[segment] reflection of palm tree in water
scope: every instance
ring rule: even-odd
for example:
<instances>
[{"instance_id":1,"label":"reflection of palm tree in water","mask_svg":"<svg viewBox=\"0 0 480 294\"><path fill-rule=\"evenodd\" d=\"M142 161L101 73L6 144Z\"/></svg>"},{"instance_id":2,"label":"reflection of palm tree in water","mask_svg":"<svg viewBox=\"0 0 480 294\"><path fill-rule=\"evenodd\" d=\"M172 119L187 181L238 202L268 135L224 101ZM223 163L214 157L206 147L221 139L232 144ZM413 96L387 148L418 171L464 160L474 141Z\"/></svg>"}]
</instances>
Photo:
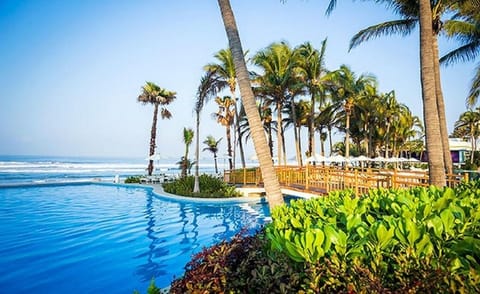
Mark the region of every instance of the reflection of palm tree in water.
<instances>
[{"instance_id":1,"label":"reflection of palm tree in water","mask_svg":"<svg viewBox=\"0 0 480 294\"><path fill-rule=\"evenodd\" d=\"M165 247L158 246L165 241L157 238L155 234L155 210L153 206L153 196L152 192L147 193L145 216L148 221L146 230L147 232L147 236L151 241L148 247L148 251L136 256L136 258L142 258L147 256L147 263L144 264L137 267L136 273L141 276L143 282L149 281L153 278L167 274L167 271L164 269L167 265L155 262L153 257L164 256L170 253Z\"/></svg>"},{"instance_id":2,"label":"reflection of palm tree in water","mask_svg":"<svg viewBox=\"0 0 480 294\"><path fill-rule=\"evenodd\" d=\"M188 246L182 247L182 253L188 252L193 250L200 246L198 242L198 234L199 236L197 218L200 213L198 207L191 205L186 205L182 202L180 205L180 215L182 224L182 229L181 234L183 234L183 238L180 243L181 245L190 244L192 245ZM187 214L188 210L193 211L193 218L191 222L192 226L192 230L187 230L187 226L189 222L189 218ZM193 232L193 236L189 236L189 232Z\"/></svg>"},{"instance_id":3,"label":"reflection of palm tree in water","mask_svg":"<svg viewBox=\"0 0 480 294\"><path fill-rule=\"evenodd\" d=\"M221 226L225 228L223 232L219 232L214 234L212 240L216 243L224 240L229 239L242 230L247 229L251 232L250 230L259 227L259 223L255 215L251 214L250 209L242 209L241 205L245 205L251 207L246 203L242 204L238 204L226 206L218 207L214 207L215 213L211 211L208 215L212 218L221 218L222 222L216 226Z\"/></svg>"}]
</instances>

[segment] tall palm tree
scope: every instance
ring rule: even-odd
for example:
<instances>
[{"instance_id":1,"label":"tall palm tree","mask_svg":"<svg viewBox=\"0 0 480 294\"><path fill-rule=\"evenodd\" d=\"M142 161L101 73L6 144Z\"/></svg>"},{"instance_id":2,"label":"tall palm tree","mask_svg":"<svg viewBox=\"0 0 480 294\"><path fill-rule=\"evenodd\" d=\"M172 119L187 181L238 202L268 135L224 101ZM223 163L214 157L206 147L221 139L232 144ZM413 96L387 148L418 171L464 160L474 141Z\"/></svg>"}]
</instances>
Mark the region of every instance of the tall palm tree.
<instances>
[{"instance_id":1,"label":"tall palm tree","mask_svg":"<svg viewBox=\"0 0 480 294\"><path fill-rule=\"evenodd\" d=\"M193 129L184 127L183 132L183 141L185 145L185 152L183 157L184 159L184 163L182 167L182 174L181 172L182 177L186 177L187 173L188 166L187 161L188 159L189 147L193 141L194 133Z\"/></svg>"},{"instance_id":2,"label":"tall palm tree","mask_svg":"<svg viewBox=\"0 0 480 294\"><path fill-rule=\"evenodd\" d=\"M159 106L162 106L160 113L162 119L170 119L172 115L170 111L165 107L176 99L176 93L162 88L151 82L147 82L142 88L142 93L138 96L137 100L143 104L153 104L154 106L153 120L151 130L149 154L151 156L155 154L156 143L157 121ZM150 158L148 168L148 175L152 175L153 169L153 160Z\"/></svg>"},{"instance_id":3,"label":"tall palm tree","mask_svg":"<svg viewBox=\"0 0 480 294\"><path fill-rule=\"evenodd\" d=\"M237 79L240 89L242 103L245 109L249 124L256 153L258 158L266 192L269 205L271 209L284 203L277 176L273 166L272 160L260 119L250 81L249 73L245 64L244 55L238 30L233 12L229 0L218 0L221 13L235 65Z\"/></svg>"},{"instance_id":4,"label":"tall palm tree","mask_svg":"<svg viewBox=\"0 0 480 294\"><path fill-rule=\"evenodd\" d=\"M213 136L209 135L203 142L207 147L204 148L203 151L207 151L206 150L210 151L213 155L214 159L215 173L218 174L217 156L218 150L218 146L222 139L216 140Z\"/></svg>"},{"instance_id":5,"label":"tall palm tree","mask_svg":"<svg viewBox=\"0 0 480 294\"><path fill-rule=\"evenodd\" d=\"M314 142L316 101L319 101L322 105L324 97L322 83L322 79L327 71L325 67L325 54L327 39L323 39L320 51L314 48L311 43L307 42L298 47L297 49L301 57L300 60L300 67L303 73L305 84L311 97L310 100L311 105L310 110L308 128L308 155L313 157L315 148Z\"/></svg>"},{"instance_id":6,"label":"tall palm tree","mask_svg":"<svg viewBox=\"0 0 480 294\"><path fill-rule=\"evenodd\" d=\"M421 36L421 40L431 42L421 44L421 50L428 50L423 52L424 57L433 62L433 77L424 76L424 70L428 70L430 63L427 68L422 66L422 88L431 82L425 79L435 79L432 83L433 90L427 89L425 95L429 93L436 96L434 98L424 97L424 100L435 99L437 106L437 110L431 109L434 113L431 115L425 113L424 118L438 116L440 132L441 136L432 140L440 141L442 149L442 153L432 154L428 157L434 156L434 165L438 166L437 160L444 160L444 166L450 174L453 170L453 167L449 149L447 125L446 120L444 100L441 87L438 47L438 41L437 37L442 28L442 22L441 18L444 13L449 11L455 1L425 1L388 0L382 2L386 3L403 18L399 20L391 21L386 22L366 28L355 35L352 39L350 45L350 49L365 41L375 37L397 33L404 35L410 34L414 29L417 23L428 20L430 21L428 31L432 31L432 36L423 36L422 26L420 30ZM444 177L445 172L434 175L433 180L437 178ZM429 112L430 108L423 107L425 111ZM438 171L436 166L431 172ZM432 9L428 12L425 7ZM427 52L433 56L426 56ZM436 148L437 142L432 148ZM423 66L428 64L426 64L421 62ZM440 181L437 183L442 183L445 181ZM426 46L433 47L428 49Z\"/></svg>"},{"instance_id":7,"label":"tall palm tree","mask_svg":"<svg viewBox=\"0 0 480 294\"><path fill-rule=\"evenodd\" d=\"M235 116L234 111L234 107L235 101L229 96L222 97L217 97L215 100L219 107L218 111L212 115L217 121L220 124L225 127L226 131L227 148L227 152L229 159L229 169L232 170L233 168L232 154L231 133L231 128L234 122L234 118Z\"/></svg>"},{"instance_id":8,"label":"tall palm tree","mask_svg":"<svg viewBox=\"0 0 480 294\"><path fill-rule=\"evenodd\" d=\"M208 72L212 73L212 78L217 80L218 84L217 87L221 90L228 87L233 101L235 101L234 107L235 119L235 131L239 137L238 139L238 143L242 165L244 169L246 165L242 139L241 134L239 127L239 112L237 104L236 91L236 81L235 66L233 61L233 57L230 49L222 49L213 56L218 60L218 63L210 63L204 66L204 70Z\"/></svg>"},{"instance_id":9,"label":"tall palm tree","mask_svg":"<svg viewBox=\"0 0 480 294\"><path fill-rule=\"evenodd\" d=\"M289 95L293 88L298 88L301 83L299 71L299 53L291 49L286 42L272 44L265 49L258 52L253 58L253 63L261 69L262 73L255 78L255 83L259 86L255 89L262 97L274 105L277 116L277 154L279 163L285 164L286 162L282 113L283 108L289 98L293 99L294 95Z\"/></svg>"},{"instance_id":10,"label":"tall palm tree","mask_svg":"<svg viewBox=\"0 0 480 294\"><path fill-rule=\"evenodd\" d=\"M201 79L200 84L197 90L197 98L194 109L196 117L196 135L195 158L196 163L195 170L194 182L194 186L193 193L200 193L199 176L199 152L200 122L200 114L205 104L211 97L215 96L221 87L222 81L215 77L214 77L212 72L207 72Z\"/></svg>"}]
</instances>

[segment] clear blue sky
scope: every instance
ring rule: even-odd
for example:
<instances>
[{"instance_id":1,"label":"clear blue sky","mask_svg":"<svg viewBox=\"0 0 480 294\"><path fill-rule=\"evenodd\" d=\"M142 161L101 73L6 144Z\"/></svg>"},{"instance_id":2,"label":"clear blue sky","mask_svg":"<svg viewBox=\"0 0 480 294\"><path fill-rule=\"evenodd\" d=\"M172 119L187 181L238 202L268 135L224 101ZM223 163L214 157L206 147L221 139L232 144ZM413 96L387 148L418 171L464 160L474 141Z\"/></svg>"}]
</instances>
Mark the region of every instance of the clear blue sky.
<instances>
[{"instance_id":1,"label":"clear blue sky","mask_svg":"<svg viewBox=\"0 0 480 294\"><path fill-rule=\"evenodd\" d=\"M159 151L163 156L179 158L183 152L182 127L194 127L193 103L204 65L214 61L213 54L220 49L227 47L227 41L217 1L179 0L136 1L132 0L24 0L0 0L0 155L128 156L143 157L147 155L153 108L135 102L145 81L152 81L163 87L177 92L177 100L169 107L174 116L171 120L159 121L158 141ZM324 13L328 1L309 1L291 0L284 4L277 0L231 0L244 48L254 53L273 42L285 40L293 47L310 40L318 48L322 40L327 37L326 64L331 71L346 63L356 74L371 73L377 77L383 92L396 90L397 99L409 106L413 113L421 117L422 109L419 67L418 31L408 37L386 37L368 42L348 53L348 42L355 33L370 25L398 18L382 7L370 3L345 1L327 18ZM473 72L474 64L460 64L441 69L449 131L461 112L465 111L465 99ZM203 112L201 141L209 134L219 137L225 132L210 116L216 109L213 100ZM441 51L445 52L456 43L440 41ZM289 157L294 155L294 148L288 148ZM251 141L247 155L253 154Z\"/></svg>"}]
</instances>

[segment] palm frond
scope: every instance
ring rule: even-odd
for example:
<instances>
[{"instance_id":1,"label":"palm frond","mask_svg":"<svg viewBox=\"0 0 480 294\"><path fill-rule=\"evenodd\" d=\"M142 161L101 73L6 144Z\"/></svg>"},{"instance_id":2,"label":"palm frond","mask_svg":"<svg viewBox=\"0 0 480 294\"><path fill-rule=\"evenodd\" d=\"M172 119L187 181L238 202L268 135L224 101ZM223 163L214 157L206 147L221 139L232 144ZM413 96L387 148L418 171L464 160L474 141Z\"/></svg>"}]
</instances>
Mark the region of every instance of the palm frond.
<instances>
[{"instance_id":1,"label":"palm frond","mask_svg":"<svg viewBox=\"0 0 480 294\"><path fill-rule=\"evenodd\" d=\"M478 56L480 52L480 40L476 41L478 42L473 42L462 46L453 50L440 58L440 63L447 66L451 64L456 63L460 61L462 62L466 62L474 60Z\"/></svg>"},{"instance_id":2,"label":"palm frond","mask_svg":"<svg viewBox=\"0 0 480 294\"><path fill-rule=\"evenodd\" d=\"M415 27L417 23L417 18L408 18L399 20L385 22L380 24L374 25L362 30L353 37L350 42L349 50L350 50L362 43L371 39L386 35L401 34L399 35L405 36L411 33Z\"/></svg>"},{"instance_id":3,"label":"palm frond","mask_svg":"<svg viewBox=\"0 0 480 294\"><path fill-rule=\"evenodd\" d=\"M467 105L472 106L476 104L478 100L479 94L480 96L480 62L477 66L476 70L477 70L475 75L472 81L472 84L469 92L469 96L467 98Z\"/></svg>"}]
</instances>

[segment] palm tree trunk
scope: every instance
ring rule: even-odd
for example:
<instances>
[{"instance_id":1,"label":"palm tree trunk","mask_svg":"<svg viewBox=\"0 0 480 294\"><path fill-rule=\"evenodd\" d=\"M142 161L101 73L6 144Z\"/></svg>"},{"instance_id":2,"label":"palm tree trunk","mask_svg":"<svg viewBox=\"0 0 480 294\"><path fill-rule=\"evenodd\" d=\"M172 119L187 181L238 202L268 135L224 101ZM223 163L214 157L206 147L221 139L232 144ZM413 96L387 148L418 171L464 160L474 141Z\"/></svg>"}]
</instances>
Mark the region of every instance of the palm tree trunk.
<instances>
[{"instance_id":1,"label":"palm tree trunk","mask_svg":"<svg viewBox=\"0 0 480 294\"><path fill-rule=\"evenodd\" d=\"M439 59L438 40L437 35L433 35L433 44L434 62L435 74L436 92L437 104L439 119L440 127L440 131L442 138L442 145L443 149L444 163L446 170L447 174L453 174L453 165L451 156L449 143L448 136L448 132L446 119L444 98L441 85L440 70Z\"/></svg>"},{"instance_id":2,"label":"palm tree trunk","mask_svg":"<svg viewBox=\"0 0 480 294\"><path fill-rule=\"evenodd\" d=\"M217 154L215 151L214 155L214 159L215 173L218 174L218 170L217 159Z\"/></svg>"},{"instance_id":3,"label":"palm tree trunk","mask_svg":"<svg viewBox=\"0 0 480 294\"><path fill-rule=\"evenodd\" d=\"M328 127L329 143L329 147L330 151L329 156L333 155L332 154L333 147L332 136L332 132L331 127Z\"/></svg>"},{"instance_id":4,"label":"palm tree trunk","mask_svg":"<svg viewBox=\"0 0 480 294\"><path fill-rule=\"evenodd\" d=\"M279 164L283 163L283 155L284 157L283 150L284 143L283 145L283 126L281 110L282 108L282 104L278 101L276 106L277 108L277 152L278 162Z\"/></svg>"},{"instance_id":5,"label":"palm tree trunk","mask_svg":"<svg viewBox=\"0 0 480 294\"><path fill-rule=\"evenodd\" d=\"M301 166L303 166L302 150L301 139L300 140L301 136L301 125L299 125L298 128L298 139L299 137L298 144L298 148L297 146L298 150L299 164Z\"/></svg>"},{"instance_id":6,"label":"palm tree trunk","mask_svg":"<svg viewBox=\"0 0 480 294\"><path fill-rule=\"evenodd\" d=\"M195 168L194 185L193 193L198 193L200 192L199 179L199 146L200 142L199 140L200 136L199 132L200 118L200 113L196 111L196 138L195 157L196 164Z\"/></svg>"},{"instance_id":7,"label":"palm tree trunk","mask_svg":"<svg viewBox=\"0 0 480 294\"><path fill-rule=\"evenodd\" d=\"M231 127L232 126L228 125L226 127L227 149L227 153L229 158L228 157L229 163L229 169L231 170L233 169L232 152L231 135Z\"/></svg>"},{"instance_id":8,"label":"palm tree trunk","mask_svg":"<svg viewBox=\"0 0 480 294\"><path fill-rule=\"evenodd\" d=\"M426 144L428 153L429 175L430 184L442 187L446 185L445 171L443 155L443 151L438 113L437 101L435 93L436 88L435 81L434 55L433 52L433 36L431 6L429 0L419 0L419 6L420 28L420 54L421 76L422 91L425 131L426 131Z\"/></svg>"},{"instance_id":9,"label":"palm tree trunk","mask_svg":"<svg viewBox=\"0 0 480 294\"><path fill-rule=\"evenodd\" d=\"M250 128L255 150L258 158L263 179L268 202L271 209L284 203L277 176L273 166L272 159L269 150L258 110L255 102L255 98L251 87L249 75L246 65L240 39L233 12L231 8L229 0L218 0L219 6L232 53L235 65L236 73L241 95L242 102L246 113Z\"/></svg>"},{"instance_id":10,"label":"palm tree trunk","mask_svg":"<svg viewBox=\"0 0 480 294\"><path fill-rule=\"evenodd\" d=\"M237 104L236 100L235 93L234 91L231 91L231 95L233 99L234 102L235 100L235 105L234 109L235 113L235 127L236 137L238 141L238 145L241 159L242 167L242 168L246 168L245 157L241 133L239 121L239 116L237 108Z\"/></svg>"},{"instance_id":11,"label":"palm tree trunk","mask_svg":"<svg viewBox=\"0 0 480 294\"><path fill-rule=\"evenodd\" d=\"M314 138L315 130L314 122L315 108L315 97L313 93L312 92L311 99L311 106L309 118L308 129L308 150L309 156L314 156L315 152Z\"/></svg>"},{"instance_id":12,"label":"palm tree trunk","mask_svg":"<svg viewBox=\"0 0 480 294\"><path fill-rule=\"evenodd\" d=\"M159 107L158 103L154 103L154 110L152 126L151 131L150 146L150 150L149 155L151 156L155 154L156 140L156 128L157 124L158 108ZM153 166L153 160L149 160L148 171L148 175L151 176L153 172L154 167Z\"/></svg>"},{"instance_id":13,"label":"palm tree trunk","mask_svg":"<svg viewBox=\"0 0 480 294\"><path fill-rule=\"evenodd\" d=\"M268 135L267 133L268 139L268 145L269 147L270 155L273 159L273 144L272 131L271 122L269 122L268 125Z\"/></svg>"}]
</instances>

